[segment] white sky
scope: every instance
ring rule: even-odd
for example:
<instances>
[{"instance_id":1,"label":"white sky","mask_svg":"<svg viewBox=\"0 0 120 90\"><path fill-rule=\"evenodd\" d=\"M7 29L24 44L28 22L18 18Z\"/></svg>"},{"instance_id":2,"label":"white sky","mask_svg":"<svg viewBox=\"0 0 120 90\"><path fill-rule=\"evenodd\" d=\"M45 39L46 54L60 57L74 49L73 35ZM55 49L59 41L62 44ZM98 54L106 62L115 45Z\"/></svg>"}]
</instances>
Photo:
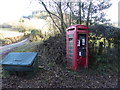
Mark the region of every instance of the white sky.
<instances>
[{"instance_id":1,"label":"white sky","mask_svg":"<svg viewBox=\"0 0 120 90\"><path fill-rule=\"evenodd\" d=\"M31 14L31 11L38 9L40 9L39 4L34 2L31 4L29 2L34 0L0 0L0 23L11 21L15 20L19 18L24 15L29 14ZM110 18L111 20L112 21L110 22L117 23L118 19L118 1L120 1L120 0L111 0L113 4L106 12L107 16L107 18Z\"/></svg>"},{"instance_id":2,"label":"white sky","mask_svg":"<svg viewBox=\"0 0 120 90\"><path fill-rule=\"evenodd\" d=\"M107 16L106 17L112 20L110 21L113 23L118 23L118 3L120 0L111 0L112 2L112 6L108 9L106 10L106 14Z\"/></svg>"},{"instance_id":3,"label":"white sky","mask_svg":"<svg viewBox=\"0 0 120 90\"><path fill-rule=\"evenodd\" d=\"M38 9L39 4L34 2L32 2L32 4L30 4L30 1L32 1L34 0L0 0L0 23L7 22L19 19L20 17L27 14L27 15L31 14L32 11Z\"/></svg>"}]
</instances>

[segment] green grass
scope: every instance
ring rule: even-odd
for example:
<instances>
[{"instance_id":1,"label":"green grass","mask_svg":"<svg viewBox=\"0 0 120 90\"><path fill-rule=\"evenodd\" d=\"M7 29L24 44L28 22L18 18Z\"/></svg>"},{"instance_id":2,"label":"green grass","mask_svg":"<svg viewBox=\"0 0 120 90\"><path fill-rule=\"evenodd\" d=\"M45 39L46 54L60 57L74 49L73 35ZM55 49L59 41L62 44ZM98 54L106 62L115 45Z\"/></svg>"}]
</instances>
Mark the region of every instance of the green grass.
<instances>
[{"instance_id":1,"label":"green grass","mask_svg":"<svg viewBox=\"0 0 120 90\"><path fill-rule=\"evenodd\" d=\"M38 45L43 42L40 40L41 41L31 42L27 44L17 48L12 51L13 52L32 52L36 51L37 44Z\"/></svg>"}]
</instances>

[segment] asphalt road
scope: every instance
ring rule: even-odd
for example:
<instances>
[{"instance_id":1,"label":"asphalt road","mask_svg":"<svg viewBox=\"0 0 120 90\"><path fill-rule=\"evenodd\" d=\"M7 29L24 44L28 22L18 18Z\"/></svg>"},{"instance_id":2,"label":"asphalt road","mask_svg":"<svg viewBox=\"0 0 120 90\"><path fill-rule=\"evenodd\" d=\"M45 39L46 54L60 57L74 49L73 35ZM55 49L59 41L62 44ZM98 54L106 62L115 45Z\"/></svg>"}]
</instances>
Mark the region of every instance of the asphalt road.
<instances>
[{"instance_id":1,"label":"asphalt road","mask_svg":"<svg viewBox=\"0 0 120 90\"><path fill-rule=\"evenodd\" d=\"M25 39L19 42L8 45L2 46L0 46L0 55L3 55L7 53L13 49L21 46L25 44L29 43L28 37L27 39Z\"/></svg>"}]
</instances>

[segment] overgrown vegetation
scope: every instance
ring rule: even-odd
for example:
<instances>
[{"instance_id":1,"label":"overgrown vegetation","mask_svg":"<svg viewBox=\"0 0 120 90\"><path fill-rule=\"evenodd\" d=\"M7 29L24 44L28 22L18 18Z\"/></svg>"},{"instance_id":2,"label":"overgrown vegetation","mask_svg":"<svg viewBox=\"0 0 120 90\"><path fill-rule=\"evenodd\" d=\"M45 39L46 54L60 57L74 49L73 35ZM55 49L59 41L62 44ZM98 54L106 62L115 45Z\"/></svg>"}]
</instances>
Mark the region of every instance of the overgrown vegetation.
<instances>
[{"instance_id":1,"label":"overgrown vegetation","mask_svg":"<svg viewBox=\"0 0 120 90\"><path fill-rule=\"evenodd\" d=\"M112 26L101 25L97 24L99 25L94 25L89 27L89 69L92 69L97 71L101 73L107 73L118 72L119 68L118 66L120 65L118 59L119 52L120 46L119 48L120 37L119 39L120 29L118 28L116 28ZM37 50L41 55L42 59L45 59L47 63L47 61L48 61L47 65L52 59L52 62L60 63L58 64L65 62L65 55L66 51L65 46L65 33L61 34L57 34L52 36L51 35L45 36L43 36L41 32L35 29L34 28L31 32L29 39L30 39L31 43L18 48L18 49L14 50L17 51L24 52L31 51L35 51L37 45L39 46ZM38 40L45 40L42 45L41 43L40 46L38 42L38 44L34 45L36 42ZM32 47L34 48L29 48ZM34 40L35 42L33 42Z\"/></svg>"},{"instance_id":2,"label":"overgrown vegetation","mask_svg":"<svg viewBox=\"0 0 120 90\"><path fill-rule=\"evenodd\" d=\"M38 46L38 52L41 57L40 62L40 63L43 62L42 64L45 64L45 67L48 63L48 66L47 67L51 68L51 65L54 65L55 63L60 64L62 63L62 65L64 61L65 63L65 59L66 53L65 55L66 51L66 50L65 46L66 48L65 43L65 34L57 34L56 36L52 37L51 37L43 42L43 43ZM42 60L44 61L41 61Z\"/></svg>"},{"instance_id":3,"label":"overgrown vegetation","mask_svg":"<svg viewBox=\"0 0 120 90\"><path fill-rule=\"evenodd\" d=\"M120 63L119 64L119 60L118 56L120 52L119 53L120 49L119 45L120 41L119 35L120 33L120 29L118 28L116 28L112 26L99 25L95 25L90 27L89 46L89 62L90 67L95 68L100 72L118 72Z\"/></svg>"},{"instance_id":4,"label":"overgrown vegetation","mask_svg":"<svg viewBox=\"0 0 120 90\"><path fill-rule=\"evenodd\" d=\"M119 50L118 52L119 47L117 47L119 43L116 43L120 41L119 38L114 38L114 36L112 36L110 35L115 35L115 37L117 37L119 35L118 33L114 34L110 34L117 32L116 30L120 31L119 29L111 26L99 25L94 25L96 26L91 26L89 30L89 62L89 68L88 68L90 71L93 70L99 73L105 74L108 73L117 73L119 69L118 65L119 66L120 65L118 60ZM66 59L65 60L66 51L65 44L66 46L65 39L65 33L63 34L59 34L53 37L51 37L47 40L42 43L44 44L40 44L38 48L39 51L38 51L41 57L42 58L40 59L45 61L44 64L48 64L48 68L50 64L54 65L55 63L60 64L64 64ZM107 33L105 37L103 32L103 30L106 34ZM109 34L109 39L108 37Z\"/></svg>"},{"instance_id":5,"label":"overgrown vegetation","mask_svg":"<svg viewBox=\"0 0 120 90\"><path fill-rule=\"evenodd\" d=\"M37 41L43 38L43 36L41 32L41 31L36 30L34 29L33 31L32 29L29 37L29 39L32 43L32 41Z\"/></svg>"}]
</instances>

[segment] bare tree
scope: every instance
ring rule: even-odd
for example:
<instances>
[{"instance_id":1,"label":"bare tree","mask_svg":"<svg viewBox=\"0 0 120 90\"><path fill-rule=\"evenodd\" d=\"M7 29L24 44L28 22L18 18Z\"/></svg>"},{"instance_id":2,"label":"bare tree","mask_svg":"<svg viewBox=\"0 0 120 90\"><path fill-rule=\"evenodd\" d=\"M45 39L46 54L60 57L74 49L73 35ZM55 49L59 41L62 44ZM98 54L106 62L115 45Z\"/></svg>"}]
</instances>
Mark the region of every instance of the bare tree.
<instances>
[{"instance_id":1,"label":"bare tree","mask_svg":"<svg viewBox=\"0 0 120 90\"><path fill-rule=\"evenodd\" d=\"M57 2L53 1L53 2L56 6L56 8L54 9L58 10L58 13L56 14L49 10L46 5L44 1L40 0L39 0L40 2L38 3L41 3L49 15L52 20L54 24L59 30L62 34L63 33L65 32L65 28L67 27L66 23L64 21L62 9L62 5L61 2ZM60 27L55 20L55 17L60 20ZM53 17L54 15L54 19Z\"/></svg>"},{"instance_id":2,"label":"bare tree","mask_svg":"<svg viewBox=\"0 0 120 90\"><path fill-rule=\"evenodd\" d=\"M103 10L108 9L111 5L111 3L109 1L105 0L100 0L102 1L96 0L90 0L89 2L86 0L76 0L79 2L63 2L63 0L58 1L60 2L54 0L50 0L50 2L46 3L48 1L42 0L38 0L40 4L44 7L45 11L49 14L50 17L53 22L53 23L58 29L61 33L64 33L67 26L67 25L76 24L83 24L81 23L86 22L87 27L88 26L93 22L98 22L96 23L100 22L105 23L103 22L108 21L103 17L105 17L105 13L103 13Z\"/></svg>"},{"instance_id":3,"label":"bare tree","mask_svg":"<svg viewBox=\"0 0 120 90\"><path fill-rule=\"evenodd\" d=\"M87 17L86 26L88 26L89 22L90 15L92 3L92 2L91 0L89 5Z\"/></svg>"},{"instance_id":4,"label":"bare tree","mask_svg":"<svg viewBox=\"0 0 120 90\"><path fill-rule=\"evenodd\" d=\"M63 14L61 7L62 7L61 4L61 2L57 2L58 10L59 10L58 13L60 17L61 27L62 31L61 29L62 33L64 33L64 29L65 29L64 25L64 21Z\"/></svg>"},{"instance_id":5,"label":"bare tree","mask_svg":"<svg viewBox=\"0 0 120 90\"><path fill-rule=\"evenodd\" d=\"M79 2L79 8L78 12L79 10L78 17L78 23L81 24L82 23L81 18L81 7L82 9L81 4L81 0L79 0L78 4Z\"/></svg>"}]
</instances>

